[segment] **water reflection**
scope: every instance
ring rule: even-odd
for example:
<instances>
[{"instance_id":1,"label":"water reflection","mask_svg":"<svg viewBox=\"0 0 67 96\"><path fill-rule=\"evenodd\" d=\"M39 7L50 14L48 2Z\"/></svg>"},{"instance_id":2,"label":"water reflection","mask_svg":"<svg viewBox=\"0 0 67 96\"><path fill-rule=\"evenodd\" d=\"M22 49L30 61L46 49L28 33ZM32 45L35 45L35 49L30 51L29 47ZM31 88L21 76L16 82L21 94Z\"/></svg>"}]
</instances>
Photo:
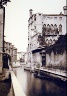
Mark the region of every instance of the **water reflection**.
<instances>
[{"instance_id":1,"label":"water reflection","mask_svg":"<svg viewBox=\"0 0 67 96\"><path fill-rule=\"evenodd\" d=\"M32 75L34 74L23 70L22 66L21 68L15 68L14 70L19 81L21 85L24 92L25 92L26 96L66 96L66 90L65 86L60 86L57 84L51 81L52 82L49 81L37 78L36 78Z\"/></svg>"}]
</instances>

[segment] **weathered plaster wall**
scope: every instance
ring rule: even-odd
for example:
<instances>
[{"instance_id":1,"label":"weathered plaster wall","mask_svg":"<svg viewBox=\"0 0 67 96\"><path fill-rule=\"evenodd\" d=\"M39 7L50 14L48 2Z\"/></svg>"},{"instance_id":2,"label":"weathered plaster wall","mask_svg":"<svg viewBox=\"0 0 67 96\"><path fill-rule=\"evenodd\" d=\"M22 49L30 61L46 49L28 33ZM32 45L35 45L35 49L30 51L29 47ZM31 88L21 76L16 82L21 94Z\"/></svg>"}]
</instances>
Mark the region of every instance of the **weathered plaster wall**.
<instances>
[{"instance_id":1,"label":"weathered plaster wall","mask_svg":"<svg viewBox=\"0 0 67 96\"><path fill-rule=\"evenodd\" d=\"M65 50L62 54L60 54L56 53L55 55L53 51L52 50L51 54L46 54L46 66L51 65L49 64L56 65L66 67L66 57L67 55Z\"/></svg>"}]
</instances>

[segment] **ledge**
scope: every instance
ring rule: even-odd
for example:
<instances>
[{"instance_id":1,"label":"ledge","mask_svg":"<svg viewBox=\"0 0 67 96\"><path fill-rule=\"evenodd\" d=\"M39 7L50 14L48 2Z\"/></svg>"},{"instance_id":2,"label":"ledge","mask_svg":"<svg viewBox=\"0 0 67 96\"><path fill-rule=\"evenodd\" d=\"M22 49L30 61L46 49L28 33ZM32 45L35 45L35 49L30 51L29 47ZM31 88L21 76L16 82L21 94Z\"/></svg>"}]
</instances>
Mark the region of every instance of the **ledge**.
<instances>
[{"instance_id":1,"label":"ledge","mask_svg":"<svg viewBox=\"0 0 67 96\"><path fill-rule=\"evenodd\" d=\"M14 93L15 96L26 96L22 89L22 88L17 79L14 73L12 72L14 71L10 71L11 75L12 84Z\"/></svg>"}]
</instances>

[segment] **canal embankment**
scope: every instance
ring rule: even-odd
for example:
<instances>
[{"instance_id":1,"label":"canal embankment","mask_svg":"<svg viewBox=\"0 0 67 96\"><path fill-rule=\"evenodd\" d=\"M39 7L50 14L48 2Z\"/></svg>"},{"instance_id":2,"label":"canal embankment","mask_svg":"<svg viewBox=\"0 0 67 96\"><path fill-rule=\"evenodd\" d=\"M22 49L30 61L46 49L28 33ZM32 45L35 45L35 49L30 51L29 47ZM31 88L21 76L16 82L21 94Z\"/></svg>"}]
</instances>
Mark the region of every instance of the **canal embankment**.
<instances>
[{"instance_id":1,"label":"canal embankment","mask_svg":"<svg viewBox=\"0 0 67 96\"><path fill-rule=\"evenodd\" d=\"M26 95L27 96L66 96L66 87L64 83L63 86L61 82L61 84L53 82L53 80L50 81L50 78L49 80L45 79L35 78L33 73L29 72L30 71L25 71L24 68L24 66L21 67L13 68L13 72L14 71L19 82L23 90Z\"/></svg>"},{"instance_id":2,"label":"canal embankment","mask_svg":"<svg viewBox=\"0 0 67 96\"><path fill-rule=\"evenodd\" d=\"M12 70L11 72L11 76L12 84L13 88L14 96L26 96L21 87L14 73L13 72Z\"/></svg>"},{"instance_id":3,"label":"canal embankment","mask_svg":"<svg viewBox=\"0 0 67 96\"><path fill-rule=\"evenodd\" d=\"M35 71L34 76L37 77L47 79L51 79L56 81L56 80L64 82L67 82L67 72L66 71L62 71L57 69L55 70L56 69L51 69L39 68L41 69L36 68Z\"/></svg>"},{"instance_id":4,"label":"canal embankment","mask_svg":"<svg viewBox=\"0 0 67 96\"><path fill-rule=\"evenodd\" d=\"M30 72L34 72L34 76L39 78L48 79L54 80L57 81L67 82L67 71L57 69L49 68L51 69L40 67L42 68L35 68L34 71L31 71L30 68L26 67L23 69Z\"/></svg>"},{"instance_id":5,"label":"canal embankment","mask_svg":"<svg viewBox=\"0 0 67 96\"><path fill-rule=\"evenodd\" d=\"M31 71L28 70L26 71L24 70L24 65L21 66L17 66L17 65L21 65L16 63L13 69L13 67L10 69L11 70L11 73L12 75L11 75L11 78L13 78L13 80L12 80L13 82L12 82L12 88L14 92L14 94L16 96L17 92L19 93L19 96L21 96L22 95L23 96L22 94L20 95L20 93L22 93L22 92L20 92L22 89L23 93L25 93L26 96L45 96L46 95L46 96L66 96L66 87L65 84L63 84L60 82L60 86L59 83L55 83L55 82L53 82L54 80L52 80L50 81L50 79L47 80L47 79L40 79L40 77L37 78L34 77L34 73L32 73ZM20 86L20 88L17 86L18 85ZM15 82L15 79L16 79L16 82ZM16 92L15 90L17 90ZM12 77L12 76L14 76ZM13 84L15 84L13 85ZM17 88L15 89L15 88ZM17 65L16 65L17 64ZM48 76L49 77L49 76ZM14 87L15 86L15 87ZM18 92L19 91L19 92ZM20 92L20 93L19 92ZM15 94L16 93L16 94ZM17 96L18 96L18 95Z\"/></svg>"},{"instance_id":6,"label":"canal embankment","mask_svg":"<svg viewBox=\"0 0 67 96\"><path fill-rule=\"evenodd\" d=\"M9 66L11 76L12 86L13 96L26 96L23 90L22 89L22 88L14 72L13 73L13 68L17 68L21 66L16 65L11 68L11 66Z\"/></svg>"}]
</instances>

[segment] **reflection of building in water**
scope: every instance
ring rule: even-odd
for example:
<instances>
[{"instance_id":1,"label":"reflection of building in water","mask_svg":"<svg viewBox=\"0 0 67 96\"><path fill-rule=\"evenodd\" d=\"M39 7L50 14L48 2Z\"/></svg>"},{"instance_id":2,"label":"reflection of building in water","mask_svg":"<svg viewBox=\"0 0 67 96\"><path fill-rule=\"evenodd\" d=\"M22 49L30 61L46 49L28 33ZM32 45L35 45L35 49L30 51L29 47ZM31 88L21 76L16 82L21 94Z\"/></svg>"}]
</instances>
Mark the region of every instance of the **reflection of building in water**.
<instances>
[{"instance_id":1,"label":"reflection of building in water","mask_svg":"<svg viewBox=\"0 0 67 96\"><path fill-rule=\"evenodd\" d=\"M31 65L31 66L36 64L40 64L40 65L44 66L48 63L46 63L46 59L48 58L48 55L47 58L46 57L46 50L47 46L51 46L55 44L55 43L59 38L61 35L65 35L66 33L66 26L67 10L67 6L65 6L63 7L64 11L64 14L60 13L61 14L45 14L39 13L33 14L33 10L29 11L31 15L30 16L29 20L28 21L28 63L32 64Z\"/></svg>"}]
</instances>

